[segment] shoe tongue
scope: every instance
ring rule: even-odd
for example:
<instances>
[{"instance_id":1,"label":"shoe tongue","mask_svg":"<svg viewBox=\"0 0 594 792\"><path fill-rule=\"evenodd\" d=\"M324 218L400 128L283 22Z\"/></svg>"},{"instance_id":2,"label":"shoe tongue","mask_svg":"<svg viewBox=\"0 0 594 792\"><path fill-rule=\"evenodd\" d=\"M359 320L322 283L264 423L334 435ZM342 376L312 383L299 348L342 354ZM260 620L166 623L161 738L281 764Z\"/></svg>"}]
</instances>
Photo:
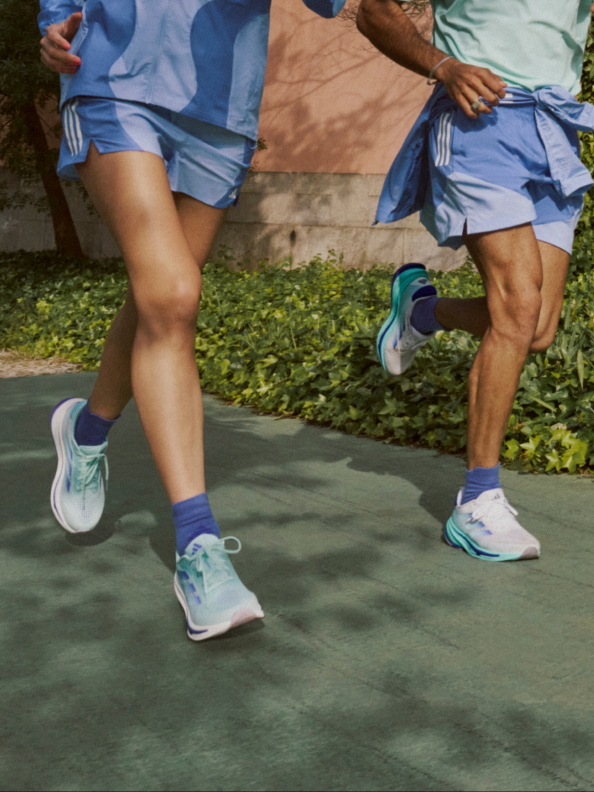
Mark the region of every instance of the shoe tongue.
<instances>
[{"instance_id":1,"label":"shoe tongue","mask_svg":"<svg viewBox=\"0 0 594 792\"><path fill-rule=\"evenodd\" d=\"M219 538L211 534L201 534L188 544L184 555L191 559L195 559L199 569L202 573L204 590L206 594L221 585L232 579L228 566L225 562L225 555L220 553L208 554L208 551L214 545L220 542ZM205 549L207 552L206 558L201 554Z\"/></svg>"},{"instance_id":2,"label":"shoe tongue","mask_svg":"<svg viewBox=\"0 0 594 792\"><path fill-rule=\"evenodd\" d=\"M220 541L219 538L212 534L204 533L191 540L184 551L184 555L190 557L196 554L201 549L209 549L216 543Z\"/></svg>"},{"instance_id":3,"label":"shoe tongue","mask_svg":"<svg viewBox=\"0 0 594 792\"><path fill-rule=\"evenodd\" d=\"M477 505L485 503L490 501L501 500L505 500L505 496L501 487L483 492L475 501Z\"/></svg>"}]
</instances>

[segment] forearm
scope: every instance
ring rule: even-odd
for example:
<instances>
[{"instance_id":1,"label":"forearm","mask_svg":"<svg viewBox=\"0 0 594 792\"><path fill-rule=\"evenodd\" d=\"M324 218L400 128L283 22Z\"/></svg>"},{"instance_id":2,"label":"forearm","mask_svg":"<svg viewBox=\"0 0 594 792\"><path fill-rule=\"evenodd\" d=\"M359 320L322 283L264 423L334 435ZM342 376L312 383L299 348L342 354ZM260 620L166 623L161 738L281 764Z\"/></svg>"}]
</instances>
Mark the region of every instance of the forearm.
<instances>
[{"instance_id":1,"label":"forearm","mask_svg":"<svg viewBox=\"0 0 594 792\"><path fill-rule=\"evenodd\" d=\"M438 63L447 57L446 53L433 46L420 35L412 21L405 13L397 0L362 0L357 19L358 30L383 54L400 65L423 76L428 76Z\"/></svg>"},{"instance_id":2,"label":"forearm","mask_svg":"<svg viewBox=\"0 0 594 792\"><path fill-rule=\"evenodd\" d=\"M506 82L488 69L460 62L425 41L400 6L399 0L362 0L359 10L357 24L359 29L383 54L404 67L424 76L432 74L442 82L451 98L458 103L468 117L475 119L482 113L489 114L505 95Z\"/></svg>"}]
</instances>

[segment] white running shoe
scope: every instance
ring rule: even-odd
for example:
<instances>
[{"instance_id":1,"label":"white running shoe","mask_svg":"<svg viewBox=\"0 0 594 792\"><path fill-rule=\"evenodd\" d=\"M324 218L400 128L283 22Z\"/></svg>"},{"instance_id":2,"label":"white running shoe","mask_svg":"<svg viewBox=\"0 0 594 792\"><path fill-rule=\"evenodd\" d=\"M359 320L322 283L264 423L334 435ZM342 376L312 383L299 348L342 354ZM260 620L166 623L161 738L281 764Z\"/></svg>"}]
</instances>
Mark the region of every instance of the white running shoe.
<instances>
[{"instance_id":1,"label":"white running shoe","mask_svg":"<svg viewBox=\"0 0 594 792\"><path fill-rule=\"evenodd\" d=\"M79 446L76 442L74 435L77 418L87 400L70 398L57 405L51 416L51 430L58 457L58 464L51 491L51 507L56 518L62 527L70 533L88 532L96 526L102 515L105 502L105 485L101 468L105 467L105 482L108 475L106 454L107 441L99 446Z\"/></svg>"},{"instance_id":2,"label":"white running shoe","mask_svg":"<svg viewBox=\"0 0 594 792\"><path fill-rule=\"evenodd\" d=\"M411 364L418 350L427 344L437 333L423 334L417 331L411 324L412 314L416 304L438 294L429 279L427 271L423 264L405 264L397 270L393 278L391 292L391 310L378 335L377 342L377 350L380 361L385 370L394 375L403 374Z\"/></svg>"},{"instance_id":3,"label":"white running shoe","mask_svg":"<svg viewBox=\"0 0 594 792\"><path fill-rule=\"evenodd\" d=\"M450 546L463 549L471 555L482 560L497 561L509 561L538 558L541 550L539 541L522 527L516 519L518 512L509 504L501 488L485 491L475 500L462 504L463 489L459 492L454 512L448 521L444 533L444 538Z\"/></svg>"},{"instance_id":4,"label":"white running shoe","mask_svg":"<svg viewBox=\"0 0 594 792\"><path fill-rule=\"evenodd\" d=\"M240 580L229 559L228 555L238 553L241 549L241 543L235 536L221 539L209 534L202 534L190 542L183 555L176 553L176 573L174 579L174 591L186 615L187 635L193 641L201 641L214 637L253 620L264 618L264 614L255 594L249 591ZM237 544L237 549L229 549L225 543L233 539Z\"/></svg>"}]
</instances>

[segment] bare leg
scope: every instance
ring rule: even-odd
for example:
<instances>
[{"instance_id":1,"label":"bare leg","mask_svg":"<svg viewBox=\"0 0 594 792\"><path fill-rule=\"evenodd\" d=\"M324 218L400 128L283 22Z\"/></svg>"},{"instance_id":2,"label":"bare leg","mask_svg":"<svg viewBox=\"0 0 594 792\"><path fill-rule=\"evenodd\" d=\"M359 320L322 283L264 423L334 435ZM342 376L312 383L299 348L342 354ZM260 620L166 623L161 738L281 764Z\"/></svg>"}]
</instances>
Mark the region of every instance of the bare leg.
<instances>
[{"instance_id":1,"label":"bare leg","mask_svg":"<svg viewBox=\"0 0 594 792\"><path fill-rule=\"evenodd\" d=\"M483 280L490 319L473 365L469 380L468 448L468 468L492 467L498 464L501 446L517 389L520 374L536 333L542 302L540 293L543 283L541 254L532 228L529 224L491 233L472 235L467 238L467 244Z\"/></svg>"},{"instance_id":2,"label":"bare leg","mask_svg":"<svg viewBox=\"0 0 594 792\"><path fill-rule=\"evenodd\" d=\"M542 262L543 280L541 291L542 304L537 327L530 351L537 352L546 350L552 343L556 333L563 304L565 287L570 260L570 256L566 251L539 240L538 244Z\"/></svg>"},{"instance_id":3,"label":"bare leg","mask_svg":"<svg viewBox=\"0 0 594 792\"><path fill-rule=\"evenodd\" d=\"M541 257L543 274L543 285L541 289L542 306L535 338L531 351L540 351L547 348L553 340L563 302L564 289L570 257L564 250L544 242L537 241ZM436 303L435 316L442 326L448 329L459 329L479 337L483 336L489 325L489 314L486 297L464 299L456 298L442 298Z\"/></svg>"},{"instance_id":4,"label":"bare leg","mask_svg":"<svg viewBox=\"0 0 594 792\"><path fill-rule=\"evenodd\" d=\"M103 351L99 372L93 391L89 399L89 409L93 413L109 420L117 418L132 397L131 362L132 350L137 327L138 318L132 289L128 286L125 303L116 316L109 331Z\"/></svg>"},{"instance_id":5,"label":"bare leg","mask_svg":"<svg viewBox=\"0 0 594 792\"><path fill-rule=\"evenodd\" d=\"M108 334L103 352L98 378L89 400L89 407L91 412L111 421L120 415L126 405L132 397L131 358L138 320L138 316L133 291L129 285L124 305L114 320ZM204 266L220 223L220 218L218 210L213 227L210 215L206 219L202 210L204 204L184 194L176 193L174 198L183 231L196 263L201 271Z\"/></svg>"},{"instance_id":6,"label":"bare leg","mask_svg":"<svg viewBox=\"0 0 594 792\"><path fill-rule=\"evenodd\" d=\"M435 316L438 322L445 328L449 330L458 329L479 337L483 336L489 324L489 316L486 297L477 298L442 298L436 303Z\"/></svg>"},{"instance_id":7,"label":"bare leg","mask_svg":"<svg viewBox=\"0 0 594 792\"><path fill-rule=\"evenodd\" d=\"M122 152L100 155L92 145L86 162L78 170L94 202L117 240L131 276L129 296L110 333L98 382L90 404L91 409L104 417L112 417L123 409L132 389L147 438L169 498L174 503L204 492L204 470L202 432L202 401L194 354L196 322L201 285L200 268L204 263L225 213L185 196L172 196L163 161L158 156L141 152Z\"/></svg>"}]
</instances>

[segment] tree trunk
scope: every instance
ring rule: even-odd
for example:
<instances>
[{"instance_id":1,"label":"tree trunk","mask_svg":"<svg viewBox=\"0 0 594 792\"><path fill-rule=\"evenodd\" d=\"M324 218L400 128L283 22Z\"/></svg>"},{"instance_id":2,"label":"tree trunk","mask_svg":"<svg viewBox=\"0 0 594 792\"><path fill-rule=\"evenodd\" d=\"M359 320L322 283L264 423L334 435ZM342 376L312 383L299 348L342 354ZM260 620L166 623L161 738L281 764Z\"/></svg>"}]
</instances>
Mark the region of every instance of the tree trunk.
<instances>
[{"instance_id":1,"label":"tree trunk","mask_svg":"<svg viewBox=\"0 0 594 792\"><path fill-rule=\"evenodd\" d=\"M47 197L54 230L57 251L62 254L75 257L83 258L84 256L76 228L59 178L56 173L53 160L36 106L32 104L23 105L23 111L30 137L34 149L36 167L42 181Z\"/></svg>"}]
</instances>

